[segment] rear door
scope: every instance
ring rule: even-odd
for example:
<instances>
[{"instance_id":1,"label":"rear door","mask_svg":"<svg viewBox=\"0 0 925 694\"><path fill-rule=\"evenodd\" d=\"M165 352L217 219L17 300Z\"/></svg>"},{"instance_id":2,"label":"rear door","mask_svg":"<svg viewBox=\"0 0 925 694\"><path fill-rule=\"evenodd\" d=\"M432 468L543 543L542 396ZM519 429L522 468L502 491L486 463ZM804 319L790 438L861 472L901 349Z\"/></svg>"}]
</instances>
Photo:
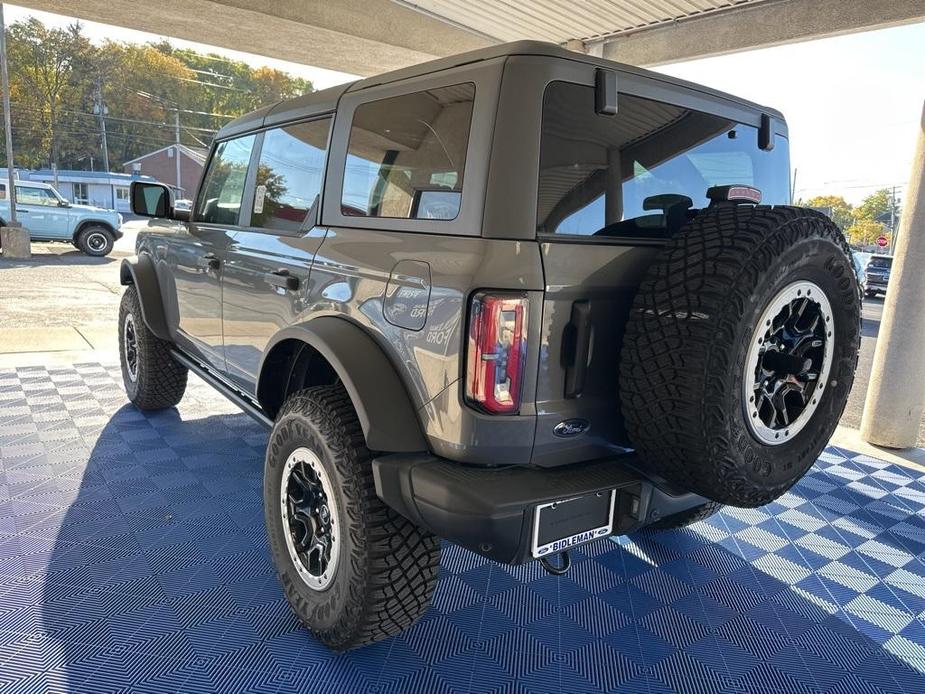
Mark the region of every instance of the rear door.
<instances>
[{"instance_id":1,"label":"rear door","mask_svg":"<svg viewBox=\"0 0 925 694\"><path fill-rule=\"evenodd\" d=\"M225 352L229 376L247 391L255 391L260 362L269 341L279 330L294 323L305 307L305 294L313 258L325 235L325 230L315 226L319 204L332 116L325 116L266 130L259 135L255 157L257 164L254 184L248 190L249 218L234 237L228 249L223 278L223 325Z\"/></svg>"},{"instance_id":2,"label":"rear door","mask_svg":"<svg viewBox=\"0 0 925 694\"><path fill-rule=\"evenodd\" d=\"M587 83L553 81L545 89L536 224L543 257L546 286L542 330L547 352L539 367L537 397L538 421L533 461L542 466L601 456L630 445L624 427L619 394L619 359L624 331L637 288L658 249L707 204L706 191L710 186L737 183L761 188L766 203L785 204L789 201L789 167L786 138L780 137L774 150L764 152L757 147L757 125L760 114L737 107L728 109L682 90L668 92L662 83L635 76L621 76L617 115L596 114L592 66L588 66ZM645 97L659 93L659 101Z\"/></svg>"}]
</instances>

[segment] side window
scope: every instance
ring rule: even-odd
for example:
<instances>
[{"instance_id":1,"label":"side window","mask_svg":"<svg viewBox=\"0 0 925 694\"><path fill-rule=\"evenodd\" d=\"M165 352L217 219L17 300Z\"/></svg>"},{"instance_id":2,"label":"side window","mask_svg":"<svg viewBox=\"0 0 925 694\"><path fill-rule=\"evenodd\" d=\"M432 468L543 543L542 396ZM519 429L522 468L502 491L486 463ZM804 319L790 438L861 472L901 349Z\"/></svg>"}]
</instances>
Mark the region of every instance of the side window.
<instances>
[{"instance_id":1,"label":"side window","mask_svg":"<svg viewBox=\"0 0 925 694\"><path fill-rule=\"evenodd\" d=\"M756 128L713 115L621 93L616 116L611 117L595 114L593 88L564 82L554 82L547 87L544 104L539 177L537 230L541 233L579 236L664 238L676 232L698 210L710 204L705 192L712 186L732 184L752 185L762 191L762 203L785 204L789 201L788 141L779 135L773 151L759 150Z\"/></svg>"},{"instance_id":2,"label":"side window","mask_svg":"<svg viewBox=\"0 0 925 694\"><path fill-rule=\"evenodd\" d=\"M248 166L256 135L249 135L219 143L210 161L197 202L195 221L220 224L237 225L247 176Z\"/></svg>"},{"instance_id":3,"label":"side window","mask_svg":"<svg viewBox=\"0 0 925 694\"><path fill-rule=\"evenodd\" d=\"M17 203L24 204L51 206L57 206L58 201L48 189L24 186L17 186Z\"/></svg>"},{"instance_id":4,"label":"side window","mask_svg":"<svg viewBox=\"0 0 925 694\"><path fill-rule=\"evenodd\" d=\"M326 150L331 119L326 118L265 131L256 176L251 226L269 229L296 231L300 229L309 211L320 193L323 179Z\"/></svg>"},{"instance_id":5,"label":"side window","mask_svg":"<svg viewBox=\"0 0 925 694\"><path fill-rule=\"evenodd\" d=\"M459 213L475 89L471 82L361 104L354 113L347 154L341 204L342 215L352 216L439 220L454 220Z\"/></svg>"}]
</instances>

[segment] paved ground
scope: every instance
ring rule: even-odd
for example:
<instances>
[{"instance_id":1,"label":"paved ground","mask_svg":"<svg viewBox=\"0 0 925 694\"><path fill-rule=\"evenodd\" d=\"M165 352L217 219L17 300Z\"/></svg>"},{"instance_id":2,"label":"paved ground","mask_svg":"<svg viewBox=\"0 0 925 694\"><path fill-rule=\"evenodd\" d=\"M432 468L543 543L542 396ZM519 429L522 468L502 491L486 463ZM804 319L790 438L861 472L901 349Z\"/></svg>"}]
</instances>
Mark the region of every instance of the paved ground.
<instances>
[{"instance_id":1,"label":"paved ground","mask_svg":"<svg viewBox=\"0 0 925 694\"><path fill-rule=\"evenodd\" d=\"M5 694L40 692L250 692L494 694L698 693L727 692L771 694L792 692L909 694L925 692L925 474L832 446L792 491L762 509L728 509L687 529L597 542L572 552L573 568L562 578L545 574L537 563L509 568L445 543L433 605L418 625L400 637L340 655L327 651L297 622L283 597L267 549L261 500L265 431L195 378L177 409L144 414L127 405L118 368L81 363L65 368L0 368L0 690Z\"/></svg>"},{"instance_id":2,"label":"paved ground","mask_svg":"<svg viewBox=\"0 0 925 694\"><path fill-rule=\"evenodd\" d=\"M125 236L118 241L112 254L104 258L94 258L85 255L69 244L36 243L32 245L33 258L26 261L9 260L0 256L0 363L12 363L3 355L49 353L73 353L93 350L110 354L116 351L116 326L118 307L122 291L118 277L120 259L133 254L137 231L145 225L145 221L132 221L125 224ZM29 357L23 357L17 364L27 363Z\"/></svg>"}]
</instances>

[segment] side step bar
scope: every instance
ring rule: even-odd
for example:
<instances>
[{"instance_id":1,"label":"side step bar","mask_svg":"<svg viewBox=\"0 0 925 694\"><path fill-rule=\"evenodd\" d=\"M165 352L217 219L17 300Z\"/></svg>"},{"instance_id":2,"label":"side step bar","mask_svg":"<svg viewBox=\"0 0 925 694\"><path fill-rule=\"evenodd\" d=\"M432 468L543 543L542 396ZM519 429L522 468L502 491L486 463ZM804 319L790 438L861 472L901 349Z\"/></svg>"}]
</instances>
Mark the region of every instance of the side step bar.
<instances>
[{"instance_id":1,"label":"side step bar","mask_svg":"<svg viewBox=\"0 0 925 694\"><path fill-rule=\"evenodd\" d=\"M211 369L176 349L171 349L170 353L173 358L205 381L216 390L267 429L272 429L274 422L247 396L233 386Z\"/></svg>"}]
</instances>

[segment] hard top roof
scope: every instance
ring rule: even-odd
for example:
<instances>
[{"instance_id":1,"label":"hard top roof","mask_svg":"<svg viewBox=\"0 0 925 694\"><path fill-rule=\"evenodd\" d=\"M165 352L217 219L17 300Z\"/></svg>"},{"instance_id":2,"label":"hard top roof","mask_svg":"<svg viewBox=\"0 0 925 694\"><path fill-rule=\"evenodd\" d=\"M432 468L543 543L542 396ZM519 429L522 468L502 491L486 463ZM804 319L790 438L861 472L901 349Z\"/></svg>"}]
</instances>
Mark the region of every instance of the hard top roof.
<instances>
[{"instance_id":1,"label":"hard top roof","mask_svg":"<svg viewBox=\"0 0 925 694\"><path fill-rule=\"evenodd\" d=\"M340 98L347 91L354 92L375 86L433 73L467 64L501 57L525 55L546 56L578 61L623 72L644 76L670 84L698 91L711 97L730 101L784 119L778 110L756 104L727 93L684 80L632 66L571 51L552 43L526 40L501 44L421 63L272 104L245 115L227 124L216 134L215 139L220 139L247 131L278 124L313 114L334 111Z\"/></svg>"}]
</instances>

